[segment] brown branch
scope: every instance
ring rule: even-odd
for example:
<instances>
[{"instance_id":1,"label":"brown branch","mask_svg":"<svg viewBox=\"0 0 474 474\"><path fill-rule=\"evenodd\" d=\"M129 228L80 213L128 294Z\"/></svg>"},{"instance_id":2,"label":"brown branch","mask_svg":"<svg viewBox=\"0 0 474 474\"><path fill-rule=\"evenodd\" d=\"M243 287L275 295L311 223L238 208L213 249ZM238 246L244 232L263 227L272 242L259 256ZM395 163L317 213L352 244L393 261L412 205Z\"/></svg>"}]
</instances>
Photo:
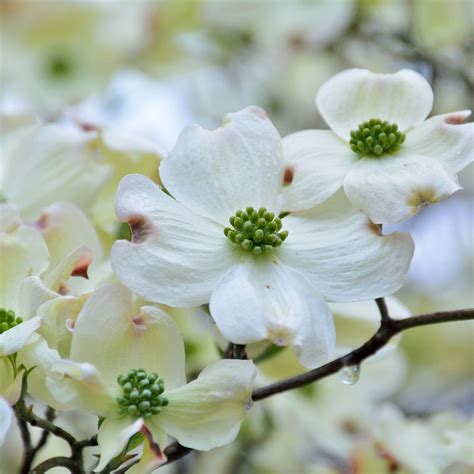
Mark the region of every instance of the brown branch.
<instances>
[{"instance_id":1,"label":"brown branch","mask_svg":"<svg viewBox=\"0 0 474 474\"><path fill-rule=\"evenodd\" d=\"M45 445L50 435L50 431L43 429L40 439L34 447L30 444L29 449L25 449L25 453L21 469L21 474L26 474L30 473L32 465L37 455ZM55 411L49 406L46 411L46 421L51 423L55 417ZM26 426L28 425L24 419L20 421Z\"/></svg>"},{"instance_id":2,"label":"brown branch","mask_svg":"<svg viewBox=\"0 0 474 474\"><path fill-rule=\"evenodd\" d=\"M245 350L247 346L239 344L229 343L229 344L223 356L224 359L247 359L247 355Z\"/></svg>"},{"instance_id":3,"label":"brown branch","mask_svg":"<svg viewBox=\"0 0 474 474\"><path fill-rule=\"evenodd\" d=\"M192 450L191 448L185 447L176 442L167 447L164 452L167 458L166 464L169 464L189 454Z\"/></svg>"},{"instance_id":4,"label":"brown branch","mask_svg":"<svg viewBox=\"0 0 474 474\"><path fill-rule=\"evenodd\" d=\"M474 309L459 310L433 313L397 320L389 318L383 321L377 332L365 343L357 349L341 357L322 366L307 372L269 385L255 390L252 395L253 401L259 401L275 394L307 385L337 372L347 365L357 365L369 357L373 355L380 349L395 335L403 331L420 326L449 322L470 320L474 319Z\"/></svg>"},{"instance_id":5,"label":"brown branch","mask_svg":"<svg viewBox=\"0 0 474 474\"><path fill-rule=\"evenodd\" d=\"M28 423L32 426L35 426L43 429L54 435L63 439L71 446L76 442L76 439L69 433L63 429L56 425L46 420L41 418L34 414L32 410L32 406L28 407L27 408L23 401L16 404L16 411L18 419L22 420Z\"/></svg>"},{"instance_id":6,"label":"brown branch","mask_svg":"<svg viewBox=\"0 0 474 474\"><path fill-rule=\"evenodd\" d=\"M55 467L66 467L70 472L75 474L79 472L76 463L71 458L63 456L57 456L59 457L54 457L46 460L41 463L29 472L32 474L42 474Z\"/></svg>"},{"instance_id":7,"label":"brown branch","mask_svg":"<svg viewBox=\"0 0 474 474\"><path fill-rule=\"evenodd\" d=\"M389 313L386 302L384 298L379 298L375 299L377 305L380 313L382 323L389 320L390 318Z\"/></svg>"}]
</instances>

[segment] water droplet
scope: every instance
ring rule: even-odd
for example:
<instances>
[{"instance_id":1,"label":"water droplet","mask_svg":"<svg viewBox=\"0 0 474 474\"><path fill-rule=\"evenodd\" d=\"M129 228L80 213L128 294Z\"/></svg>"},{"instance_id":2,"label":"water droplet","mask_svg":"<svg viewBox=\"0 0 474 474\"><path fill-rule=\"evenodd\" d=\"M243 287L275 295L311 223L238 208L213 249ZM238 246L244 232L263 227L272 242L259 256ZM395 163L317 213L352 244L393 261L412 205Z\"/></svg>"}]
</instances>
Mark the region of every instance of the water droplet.
<instances>
[{"instance_id":1,"label":"water droplet","mask_svg":"<svg viewBox=\"0 0 474 474\"><path fill-rule=\"evenodd\" d=\"M360 365L350 365L352 366L347 366L342 369L341 368L340 374L342 383L346 385L352 385L356 383L359 379L360 373Z\"/></svg>"}]
</instances>

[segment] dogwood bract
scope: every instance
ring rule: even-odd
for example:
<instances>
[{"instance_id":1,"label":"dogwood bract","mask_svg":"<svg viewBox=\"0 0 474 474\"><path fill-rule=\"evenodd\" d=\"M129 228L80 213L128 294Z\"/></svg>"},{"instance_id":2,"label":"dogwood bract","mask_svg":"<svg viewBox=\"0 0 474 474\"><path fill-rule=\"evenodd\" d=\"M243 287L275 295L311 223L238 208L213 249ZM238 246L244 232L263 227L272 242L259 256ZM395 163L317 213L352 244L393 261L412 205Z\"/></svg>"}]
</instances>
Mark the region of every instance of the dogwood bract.
<instances>
[{"instance_id":1,"label":"dogwood bract","mask_svg":"<svg viewBox=\"0 0 474 474\"><path fill-rule=\"evenodd\" d=\"M42 371L42 360L48 361L45 383L51 393L62 406L84 409L105 418L99 429L98 440L101 456L97 471L101 471L111 459L122 451L131 437L141 432L148 440L142 462L161 463L167 459L160 452L166 446L168 433L185 446L204 451L232 442L237 434L242 420L251 404L251 388L257 372L252 362L241 360L219 360L202 371L196 380L186 384L184 345L177 326L171 318L158 308L144 305L134 312L131 292L121 284L109 284L95 290L76 319L73 332L69 360L62 359L39 339L36 350L38 363Z\"/></svg>"},{"instance_id":2,"label":"dogwood bract","mask_svg":"<svg viewBox=\"0 0 474 474\"><path fill-rule=\"evenodd\" d=\"M14 354L25 344L28 339L41 325L40 318L36 316L26 320L19 314L20 298L20 288L24 279L30 275L42 273L48 267L48 249L40 233L35 228L20 224L21 220L15 208L8 204L0 204L0 358Z\"/></svg>"},{"instance_id":3,"label":"dogwood bract","mask_svg":"<svg viewBox=\"0 0 474 474\"><path fill-rule=\"evenodd\" d=\"M285 193L288 210L307 209L324 201L342 186L353 207L364 211L375 223L396 223L410 217L426 206L444 199L460 189L456 174L473 161L473 123L461 124L472 113L467 110L436 116L426 120L433 106L433 92L427 81L414 71L402 70L394 74L377 74L361 69L350 69L337 74L321 87L316 98L316 104L321 114L332 130L307 130L294 133L284 138L284 154L288 171L292 179Z\"/></svg>"},{"instance_id":4,"label":"dogwood bract","mask_svg":"<svg viewBox=\"0 0 474 474\"><path fill-rule=\"evenodd\" d=\"M175 147L160 166L160 178L172 198L149 179L139 175L129 175L122 180L117 193L116 211L119 219L132 225L133 240L115 242L111 256L113 269L123 283L149 300L177 307L195 306L209 302L212 316L223 335L232 342L242 344L268 339L278 345L292 345L301 362L308 367L316 366L331 355L335 341L334 322L325 300L342 301L364 300L394 293L401 285L412 257L413 243L409 235L395 234L383 237L366 216L353 210L341 192L319 208L284 217L282 185L284 172L281 139L265 112L257 107L250 107L226 117L222 126L214 130L207 130L197 125L190 126L182 132Z\"/></svg>"}]
</instances>

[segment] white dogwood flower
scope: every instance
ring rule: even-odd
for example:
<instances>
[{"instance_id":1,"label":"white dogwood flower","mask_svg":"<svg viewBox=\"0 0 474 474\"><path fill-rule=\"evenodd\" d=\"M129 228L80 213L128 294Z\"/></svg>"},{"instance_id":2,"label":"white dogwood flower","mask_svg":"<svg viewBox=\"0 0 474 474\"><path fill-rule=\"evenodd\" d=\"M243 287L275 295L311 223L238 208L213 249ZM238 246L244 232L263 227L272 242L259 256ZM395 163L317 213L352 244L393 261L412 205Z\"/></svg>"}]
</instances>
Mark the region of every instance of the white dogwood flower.
<instances>
[{"instance_id":1,"label":"white dogwood flower","mask_svg":"<svg viewBox=\"0 0 474 474\"><path fill-rule=\"evenodd\" d=\"M426 206L444 199L460 189L456 174L473 160L473 123L462 124L471 112L467 110L439 115L426 120L433 106L433 92L427 81L414 71L402 70L394 74L377 74L361 69L349 69L334 76L321 87L315 100L319 111L332 130L307 130L294 133L284 138L284 151L289 185L286 191L287 210L307 209L324 201L342 186L354 208L362 210L376 223L397 223L410 217Z\"/></svg>"},{"instance_id":2,"label":"white dogwood flower","mask_svg":"<svg viewBox=\"0 0 474 474\"><path fill-rule=\"evenodd\" d=\"M35 344L36 348L26 353L22 362L28 364L28 357L36 361L40 372L45 373L45 384L61 407L80 408L106 418L98 431L98 442L101 456L97 471L101 471L111 459L122 451L131 437L139 432L148 440L145 462L162 462L167 459L162 454L169 434L185 446L205 451L231 442L236 437L242 420L251 404L251 388L257 372L252 362L241 360L219 360L203 370L196 380L186 384L184 345L176 323L157 307L143 306L134 312L132 293L121 284L109 284L99 288L89 298L75 322L70 351L70 360L61 359L56 351L49 349L40 337Z\"/></svg>"},{"instance_id":3,"label":"white dogwood flower","mask_svg":"<svg viewBox=\"0 0 474 474\"><path fill-rule=\"evenodd\" d=\"M265 112L257 107L251 107L228 115L221 127L211 131L196 125L186 128L181 134L177 144L160 166L161 179L171 197L145 176L131 175L123 178L117 193L116 211L119 219L132 225L133 241L117 241L111 255L113 269L123 283L149 300L177 307L194 306L210 302L210 311L219 329L228 340L238 344L245 344L267 339L279 345L292 345L303 365L313 367L326 360L333 352L335 341L334 323L325 299L342 302L368 299L394 293L401 285L413 253L413 244L409 235L395 234L384 236L363 214L353 210L341 192L317 209L284 216L282 185L284 172L281 139Z\"/></svg>"}]
</instances>

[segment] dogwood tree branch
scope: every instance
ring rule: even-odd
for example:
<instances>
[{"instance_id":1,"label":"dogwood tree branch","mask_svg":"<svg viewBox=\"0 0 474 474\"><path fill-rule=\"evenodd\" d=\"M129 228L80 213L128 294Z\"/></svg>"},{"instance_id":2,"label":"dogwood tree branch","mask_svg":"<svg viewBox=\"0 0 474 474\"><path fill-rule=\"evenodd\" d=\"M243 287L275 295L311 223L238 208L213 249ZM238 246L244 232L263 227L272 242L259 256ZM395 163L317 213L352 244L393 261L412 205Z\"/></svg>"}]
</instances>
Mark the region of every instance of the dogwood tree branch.
<instances>
[{"instance_id":1,"label":"dogwood tree branch","mask_svg":"<svg viewBox=\"0 0 474 474\"><path fill-rule=\"evenodd\" d=\"M381 318L381 321L384 322L390 319L389 313L386 302L384 298L377 298L375 300L379 310Z\"/></svg>"},{"instance_id":2,"label":"dogwood tree branch","mask_svg":"<svg viewBox=\"0 0 474 474\"><path fill-rule=\"evenodd\" d=\"M368 341L358 348L351 352L320 367L304 373L269 385L255 390L252 397L254 401L259 401L273 395L304 386L326 377L335 373L347 366L354 365L358 365L386 345L393 336L403 331L413 328L427 325L458 321L474 320L474 309L465 309L433 313L420 315L398 320L391 318L384 309L383 313L381 309L381 324L378 330Z\"/></svg>"}]
</instances>

